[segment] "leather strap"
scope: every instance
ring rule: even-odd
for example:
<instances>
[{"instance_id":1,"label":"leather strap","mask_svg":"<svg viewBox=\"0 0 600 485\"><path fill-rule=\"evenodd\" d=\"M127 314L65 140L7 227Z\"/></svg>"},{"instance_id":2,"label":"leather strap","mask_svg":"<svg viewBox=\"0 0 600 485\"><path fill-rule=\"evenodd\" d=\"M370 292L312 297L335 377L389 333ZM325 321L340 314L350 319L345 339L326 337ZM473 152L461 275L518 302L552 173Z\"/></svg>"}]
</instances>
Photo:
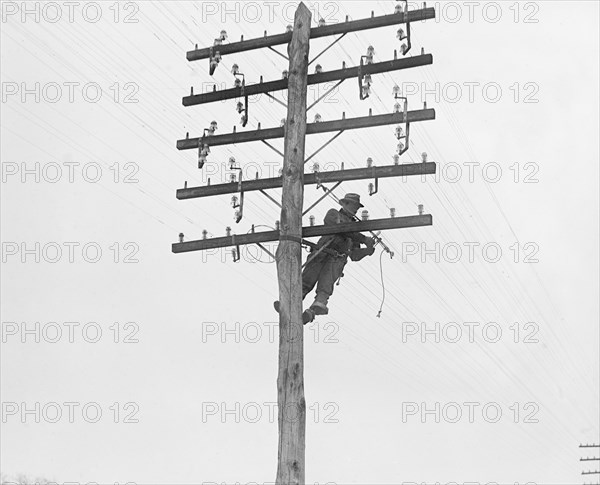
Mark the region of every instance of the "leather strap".
<instances>
[{"instance_id":1,"label":"leather strap","mask_svg":"<svg viewBox=\"0 0 600 485\"><path fill-rule=\"evenodd\" d=\"M279 240L284 241L291 241L295 242L302 243L302 238L297 236L290 235L280 234Z\"/></svg>"}]
</instances>

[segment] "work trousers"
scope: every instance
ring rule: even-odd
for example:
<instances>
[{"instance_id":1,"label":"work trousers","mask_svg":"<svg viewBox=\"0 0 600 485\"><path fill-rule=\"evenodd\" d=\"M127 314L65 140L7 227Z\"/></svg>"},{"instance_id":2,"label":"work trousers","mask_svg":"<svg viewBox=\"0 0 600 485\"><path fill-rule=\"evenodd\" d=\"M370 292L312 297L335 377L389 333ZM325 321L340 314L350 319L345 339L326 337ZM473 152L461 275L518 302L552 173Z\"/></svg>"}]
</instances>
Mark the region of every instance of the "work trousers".
<instances>
[{"instance_id":1,"label":"work trousers","mask_svg":"<svg viewBox=\"0 0 600 485\"><path fill-rule=\"evenodd\" d=\"M333 292L335 283L341 276L345 265L347 261L347 257L336 257L322 252L318 254L307 263L302 273L303 299L317 284L316 295L316 301L326 305Z\"/></svg>"}]
</instances>

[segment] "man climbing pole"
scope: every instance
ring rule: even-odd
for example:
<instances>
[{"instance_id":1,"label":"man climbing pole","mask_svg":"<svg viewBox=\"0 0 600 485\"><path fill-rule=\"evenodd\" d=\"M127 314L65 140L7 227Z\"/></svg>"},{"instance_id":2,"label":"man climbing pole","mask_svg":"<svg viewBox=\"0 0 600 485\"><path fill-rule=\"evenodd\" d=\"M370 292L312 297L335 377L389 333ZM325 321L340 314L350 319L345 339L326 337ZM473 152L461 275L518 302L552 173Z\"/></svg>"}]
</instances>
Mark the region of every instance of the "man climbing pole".
<instances>
[{"instance_id":1,"label":"man climbing pole","mask_svg":"<svg viewBox=\"0 0 600 485\"><path fill-rule=\"evenodd\" d=\"M316 315L324 315L328 313L327 303L334 290L334 285L343 275L343 270L349 256L352 261L359 261L365 257L374 253L375 240L357 232L333 235L323 236L312 249L305 264L302 274L303 299L316 286L316 298L309 308L304 311L302 316L304 324L313 321ZM349 193L339 201L342 208L338 210L332 208L327 213L324 219L325 225L354 222L354 218L359 208L364 207L360 202L360 195ZM274 301L274 308L279 312L279 301ZM365 244L366 248L360 248L361 244Z\"/></svg>"}]
</instances>

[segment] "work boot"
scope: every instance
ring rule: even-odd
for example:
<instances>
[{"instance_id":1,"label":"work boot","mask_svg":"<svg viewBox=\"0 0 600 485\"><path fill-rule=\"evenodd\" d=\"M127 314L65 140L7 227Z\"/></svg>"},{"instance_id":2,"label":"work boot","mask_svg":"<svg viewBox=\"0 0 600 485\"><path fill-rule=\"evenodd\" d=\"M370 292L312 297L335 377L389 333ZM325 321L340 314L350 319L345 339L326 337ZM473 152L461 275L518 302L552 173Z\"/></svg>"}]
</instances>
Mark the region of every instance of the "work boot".
<instances>
[{"instance_id":1,"label":"work boot","mask_svg":"<svg viewBox=\"0 0 600 485\"><path fill-rule=\"evenodd\" d=\"M315 313L313 309L309 308L303 312L302 317L303 323L304 325L313 321L315 317ZM280 302L276 300L273 304L273 305L276 311L279 313L280 306Z\"/></svg>"},{"instance_id":2,"label":"work boot","mask_svg":"<svg viewBox=\"0 0 600 485\"><path fill-rule=\"evenodd\" d=\"M310 307L303 312L302 316L303 324L305 325L313 321L315 317L315 313Z\"/></svg>"},{"instance_id":3,"label":"work boot","mask_svg":"<svg viewBox=\"0 0 600 485\"><path fill-rule=\"evenodd\" d=\"M316 315L324 315L328 314L328 310L327 305L323 303L315 300L311 306L310 308L314 313Z\"/></svg>"}]
</instances>

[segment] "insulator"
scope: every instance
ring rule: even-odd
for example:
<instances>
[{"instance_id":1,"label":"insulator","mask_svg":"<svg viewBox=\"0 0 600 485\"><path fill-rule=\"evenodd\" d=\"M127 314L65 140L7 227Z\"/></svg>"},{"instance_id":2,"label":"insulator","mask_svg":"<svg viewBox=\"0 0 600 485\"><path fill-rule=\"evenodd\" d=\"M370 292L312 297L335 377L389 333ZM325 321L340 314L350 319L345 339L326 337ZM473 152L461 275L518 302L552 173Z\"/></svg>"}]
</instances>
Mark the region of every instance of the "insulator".
<instances>
[{"instance_id":1,"label":"insulator","mask_svg":"<svg viewBox=\"0 0 600 485\"><path fill-rule=\"evenodd\" d=\"M399 164L399 160L400 158L398 154L394 154L393 157L393 159L394 165L398 165Z\"/></svg>"},{"instance_id":2,"label":"insulator","mask_svg":"<svg viewBox=\"0 0 600 485\"><path fill-rule=\"evenodd\" d=\"M403 12L402 5L399 3L398 2L395 6L394 12L395 14L399 14Z\"/></svg>"},{"instance_id":3,"label":"insulator","mask_svg":"<svg viewBox=\"0 0 600 485\"><path fill-rule=\"evenodd\" d=\"M316 74L321 73L322 73L322 66L319 64L318 63L315 67L315 72Z\"/></svg>"},{"instance_id":4,"label":"insulator","mask_svg":"<svg viewBox=\"0 0 600 485\"><path fill-rule=\"evenodd\" d=\"M234 195L234 196L231 197L231 204L233 207L237 207L238 205L238 201L239 201L238 197Z\"/></svg>"},{"instance_id":5,"label":"insulator","mask_svg":"<svg viewBox=\"0 0 600 485\"><path fill-rule=\"evenodd\" d=\"M286 32L289 33L293 31L293 26L290 24L289 23L286 27Z\"/></svg>"},{"instance_id":6,"label":"insulator","mask_svg":"<svg viewBox=\"0 0 600 485\"><path fill-rule=\"evenodd\" d=\"M241 102L237 102L236 109L238 113L242 113L243 112L245 108L244 109L244 104Z\"/></svg>"},{"instance_id":7,"label":"insulator","mask_svg":"<svg viewBox=\"0 0 600 485\"><path fill-rule=\"evenodd\" d=\"M242 115L240 119L240 122L243 126L246 122L247 123L248 118L246 114L245 114L243 115Z\"/></svg>"},{"instance_id":8,"label":"insulator","mask_svg":"<svg viewBox=\"0 0 600 485\"><path fill-rule=\"evenodd\" d=\"M390 208L390 216L391 218L395 218L396 216L396 209L394 208Z\"/></svg>"},{"instance_id":9,"label":"insulator","mask_svg":"<svg viewBox=\"0 0 600 485\"><path fill-rule=\"evenodd\" d=\"M408 48L408 47L406 43L402 43L401 48L402 54L405 54L407 52Z\"/></svg>"},{"instance_id":10,"label":"insulator","mask_svg":"<svg viewBox=\"0 0 600 485\"><path fill-rule=\"evenodd\" d=\"M234 87L236 88L240 88L242 86L242 82L241 79L237 78L236 78L234 82Z\"/></svg>"},{"instance_id":11,"label":"insulator","mask_svg":"<svg viewBox=\"0 0 600 485\"><path fill-rule=\"evenodd\" d=\"M428 162L427 161L428 156L426 152L421 153L422 161L424 163Z\"/></svg>"},{"instance_id":12,"label":"insulator","mask_svg":"<svg viewBox=\"0 0 600 485\"><path fill-rule=\"evenodd\" d=\"M212 68L216 68L218 64L218 62L214 57L210 59L210 67Z\"/></svg>"},{"instance_id":13,"label":"insulator","mask_svg":"<svg viewBox=\"0 0 600 485\"><path fill-rule=\"evenodd\" d=\"M320 114L316 113L318 114L315 114L314 119L314 123L317 123L322 122L322 118Z\"/></svg>"},{"instance_id":14,"label":"insulator","mask_svg":"<svg viewBox=\"0 0 600 485\"><path fill-rule=\"evenodd\" d=\"M278 175L281 177L283 174L283 168L280 168L278 171Z\"/></svg>"},{"instance_id":15,"label":"insulator","mask_svg":"<svg viewBox=\"0 0 600 485\"><path fill-rule=\"evenodd\" d=\"M207 160L205 155L200 154L198 158L198 168L200 169L203 167Z\"/></svg>"},{"instance_id":16,"label":"insulator","mask_svg":"<svg viewBox=\"0 0 600 485\"><path fill-rule=\"evenodd\" d=\"M231 236L231 227L227 226L226 229L226 236L229 237Z\"/></svg>"},{"instance_id":17,"label":"insulator","mask_svg":"<svg viewBox=\"0 0 600 485\"><path fill-rule=\"evenodd\" d=\"M374 192L374 185L373 183L369 183L368 186L368 190L370 195L372 195Z\"/></svg>"},{"instance_id":18,"label":"insulator","mask_svg":"<svg viewBox=\"0 0 600 485\"><path fill-rule=\"evenodd\" d=\"M400 103L396 102L394 105L394 113L399 113L401 111L401 107Z\"/></svg>"},{"instance_id":19,"label":"insulator","mask_svg":"<svg viewBox=\"0 0 600 485\"><path fill-rule=\"evenodd\" d=\"M228 162L230 167L230 169L234 169L236 166L236 160L233 156L231 157L230 157Z\"/></svg>"},{"instance_id":20,"label":"insulator","mask_svg":"<svg viewBox=\"0 0 600 485\"><path fill-rule=\"evenodd\" d=\"M312 171L316 173L317 172L319 172L320 168L320 166L318 162L314 162L312 166Z\"/></svg>"},{"instance_id":21,"label":"insulator","mask_svg":"<svg viewBox=\"0 0 600 485\"><path fill-rule=\"evenodd\" d=\"M214 132L215 131L217 130L218 126L217 122L216 121L212 121L210 124L210 130Z\"/></svg>"},{"instance_id":22,"label":"insulator","mask_svg":"<svg viewBox=\"0 0 600 485\"><path fill-rule=\"evenodd\" d=\"M369 168L373 166L373 161L372 157L368 157L366 161L368 169Z\"/></svg>"},{"instance_id":23,"label":"insulator","mask_svg":"<svg viewBox=\"0 0 600 485\"><path fill-rule=\"evenodd\" d=\"M418 207L418 211L419 215L423 215L424 211L424 207L423 204L419 204Z\"/></svg>"},{"instance_id":24,"label":"insulator","mask_svg":"<svg viewBox=\"0 0 600 485\"><path fill-rule=\"evenodd\" d=\"M310 226L314 226L315 224L315 216L313 215L312 214L309 218L309 222Z\"/></svg>"},{"instance_id":25,"label":"insulator","mask_svg":"<svg viewBox=\"0 0 600 485\"><path fill-rule=\"evenodd\" d=\"M375 51L373 46L369 46L367 50L366 59L367 64L369 64L373 63L373 59L374 57Z\"/></svg>"},{"instance_id":26,"label":"insulator","mask_svg":"<svg viewBox=\"0 0 600 485\"><path fill-rule=\"evenodd\" d=\"M220 38L216 38L218 39L214 39L214 46L218 46L222 45L222 39Z\"/></svg>"},{"instance_id":27,"label":"insulator","mask_svg":"<svg viewBox=\"0 0 600 485\"><path fill-rule=\"evenodd\" d=\"M403 130L401 126L397 126L395 129L395 133L398 140L399 139L403 136Z\"/></svg>"},{"instance_id":28,"label":"insulator","mask_svg":"<svg viewBox=\"0 0 600 485\"><path fill-rule=\"evenodd\" d=\"M320 18L318 24L319 27L324 27L326 25L326 21L322 18Z\"/></svg>"},{"instance_id":29,"label":"insulator","mask_svg":"<svg viewBox=\"0 0 600 485\"><path fill-rule=\"evenodd\" d=\"M371 91L370 86L368 85L363 85L362 87L363 97L366 97L370 95Z\"/></svg>"},{"instance_id":30,"label":"insulator","mask_svg":"<svg viewBox=\"0 0 600 485\"><path fill-rule=\"evenodd\" d=\"M286 122L286 118L282 118L280 122L280 125L281 127L285 126Z\"/></svg>"},{"instance_id":31,"label":"insulator","mask_svg":"<svg viewBox=\"0 0 600 485\"><path fill-rule=\"evenodd\" d=\"M179 243L183 243L184 241L184 235L183 233L179 233Z\"/></svg>"},{"instance_id":32,"label":"insulator","mask_svg":"<svg viewBox=\"0 0 600 485\"><path fill-rule=\"evenodd\" d=\"M393 93L394 97L400 96L401 94L401 90L400 88L397 84L393 86Z\"/></svg>"},{"instance_id":33,"label":"insulator","mask_svg":"<svg viewBox=\"0 0 600 485\"><path fill-rule=\"evenodd\" d=\"M276 221L275 222L275 227L278 232L280 229L280 221L278 220Z\"/></svg>"},{"instance_id":34,"label":"insulator","mask_svg":"<svg viewBox=\"0 0 600 485\"><path fill-rule=\"evenodd\" d=\"M370 74L366 74L364 77L364 83L369 86L372 84L372 78Z\"/></svg>"},{"instance_id":35,"label":"insulator","mask_svg":"<svg viewBox=\"0 0 600 485\"><path fill-rule=\"evenodd\" d=\"M233 219L236 221L238 221L240 218L241 214L239 210L236 210L234 213Z\"/></svg>"},{"instance_id":36,"label":"insulator","mask_svg":"<svg viewBox=\"0 0 600 485\"><path fill-rule=\"evenodd\" d=\"M369 213L366 209L361 212L361 217L362 221L367 221L369 218Z\"/></svg>"},{"instance_id":37,"label":"insulator","mask_svg":"<svg viewBox=\"0 0 600 485\"><path fill-rule=\"evenodd\" d=\"M283 71L282 72L282 79L284 79L288 78L288 72L289 71L285 70Z\"/></svg>"},{"instance_id":38,"label":"insulator","mask_svg":"<svg viewBox=\"0 0 600 485\"><path fill-rule=\"evenodd\" d=\"M234 173L230 174L230 181L231 183L235 183L236 181L236 175L237 174Z\"/></svg>"},{"instance_id":39,"label":"insulator","mask_svg":"<svg viewBox=\"0 0 600 485\"><path fill-rule=\"evenodd\" d=\"M403 40L405 38L405 34L403 29L401 27L397 32L397 37L399 40Z\"/></svg>"},{"instance_id":40,"label":"insulator","mask_svg":"<svg viewBox=\"0 0 600 485\"><path fill-rule=\"evenodd\" d=\"M202 239L205 240L207 239L208 231L204 229L202 232Z\"/></svg>"},{"instance_id":41,"label":"insulator","mask_svg":"<svg viewBox=\"0 0 600 485\"><path fill-rule=\"evenodd\" d=\"M232 248L231 251L232 256L235 261L236 259L237 261L238 257L237 253L236 248Z\"/></svg>"},{"instance_id":42,"label":"insulator","mask_svg":"<svg viewBox=\"0 0 600 485\"><path fill-rule=\"evenodd\" d=\"M231 73L235 75L239 73L239 68L238 64L233 63L231 70Z\"/></svg>"},{"instance_id":43,"label":"insulator","mask_svg":"<svg viewBox=\"0 0 600 485\"><path fill-rule=\"evenodd\" d=\"M397 148L398 148L398 152L402 152L403 151L405 147L403 143L401 142L399 142Z\"/></svg>"},{"instance_id":44,"label":"insulator","mask_svg":"<svg viewBox=\"0 0 600 485\"><path fill-rule=\"evenodd\" d=\"M220 33L220 39L223 41L227 39L227 34L226 30L221 30Z\"/></svg>"},{"instance_id":45,"label":"insulator","mask_svg":"<svg viewBox=\"0 0 600 485\"><path fill-rule=\"evenodd\" d=\"M217 52L214 57L214 58L218 64L219 63L222 59L221 53Z\"/></svg>"}]
</instances>

